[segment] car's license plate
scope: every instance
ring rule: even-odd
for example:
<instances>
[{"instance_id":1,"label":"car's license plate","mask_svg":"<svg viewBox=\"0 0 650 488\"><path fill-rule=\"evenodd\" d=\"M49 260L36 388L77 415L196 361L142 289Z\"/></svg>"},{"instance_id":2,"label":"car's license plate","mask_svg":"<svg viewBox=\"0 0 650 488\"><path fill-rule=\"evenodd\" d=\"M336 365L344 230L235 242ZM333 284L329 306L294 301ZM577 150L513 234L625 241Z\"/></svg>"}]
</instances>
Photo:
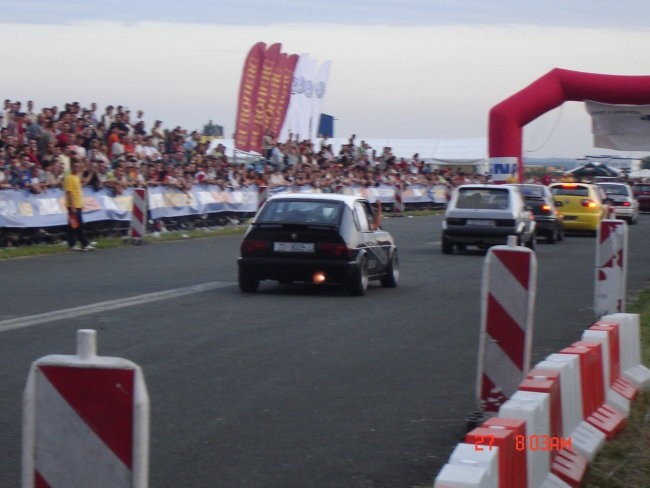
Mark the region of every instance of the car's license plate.
<instances>
[{"instance_id":1,"label":"car's license plate","mask_svg":"<svg viewBox=\"0 0 650 488\"><path fill-rule=\"evenodd\" d=\"M467 221L467 225L474 226L494 226L495 224L494 220L476 219L468 219Z\"/></svg>"},{"instance_id":2,"label":"car's license plate","mask_svg":"<svg viewBox=\"0 0 650 488\"><path fill-rule=\"evenodd\" d=\"M287 242L274 242L274 251L279 252L311 253L315 252L314 251L314 243Z\"/></svg>"}]
</instances>

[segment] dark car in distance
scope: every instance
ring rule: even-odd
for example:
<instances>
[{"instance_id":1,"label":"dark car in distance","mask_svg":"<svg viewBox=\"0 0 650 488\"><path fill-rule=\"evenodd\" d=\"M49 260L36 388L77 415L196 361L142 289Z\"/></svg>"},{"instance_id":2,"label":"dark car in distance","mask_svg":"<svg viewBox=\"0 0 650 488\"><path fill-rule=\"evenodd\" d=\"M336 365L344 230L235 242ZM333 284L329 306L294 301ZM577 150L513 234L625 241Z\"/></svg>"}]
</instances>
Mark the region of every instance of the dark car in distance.
<instances>
[{"instance_id":1,"label":"dark car in distance","mask_svg":"<svg viewBox=\"0 0 650 488\"><path fill-rule=\"evenodd\" d=\"M635 183L633 187L633 191L634 197L638 200L639 204L639 211L646 212L650 211L650 183Z\"/></svg>"},{"instance_id":2,"label":"dark car in distance","mask_svg":"<svg viewBox=\"0 0 650 488\"><path fill-rule=\"evenodd\" d=\"M370 280L379 280L383 287L396 287L399 279L399 263L397 247L392 236L379 225L380 213L374 211L368 200L356 196L320 193L316 194L289 193L272 196L259 211L245 234L240 247L240 256L238 260L238 279L240 289L244 292L257 292L261 280L274 280L286 285L293 282L330 283L343 284L351 295L365 295Z\"/></svg>"},{"instance_id":3,"label":"dark car in distance","mask_svg":"<svg viewBox=\"0 0 650 488\"><path fill-rule=\"evenodd\" d=\"M565 234L563 220L563 216L557 211L553 197L548 187L540 184L518 184L526 204L532 212L536 225L536 233L538 237L543 237L547 243L553 244L557 241L562 241Z\"/></svg>"}]
</instances>

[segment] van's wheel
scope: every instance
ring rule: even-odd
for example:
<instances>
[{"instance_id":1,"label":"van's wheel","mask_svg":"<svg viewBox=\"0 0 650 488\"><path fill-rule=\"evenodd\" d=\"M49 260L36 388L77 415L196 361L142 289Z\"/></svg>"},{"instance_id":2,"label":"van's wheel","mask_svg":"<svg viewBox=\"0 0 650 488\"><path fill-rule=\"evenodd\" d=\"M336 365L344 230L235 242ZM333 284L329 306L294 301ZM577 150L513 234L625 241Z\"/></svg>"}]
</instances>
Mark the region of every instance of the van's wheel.
<instances>
[{"instance_id":1,"label":"van's wheel","mask_svg":"<svg viewBox=\"0 0 650 488\"><path fill-rule=\"evenodd\" d=\"M258 277L251 273L239 267L238 277L238 281L239 287L242 292L250 293L254 293L258 290L260 281Z\"/></svg>"},{"instance_id":2,"label":"van's wheel","mask_svg":"<svg viewBox=\"0 0 650 488\"><path fill-rule=\"evenodd\" d=\"M399 277L399 261L397 251L394 251L387 269L386 271L386 275L383 276L380 281L382 287L390 288L394 288L398 285Z\"/></svg>"},{"instance_id":3,"label":"van's wheel","mask_svg":"<svg viewBox=\"0 0 650 488\"><path fill-rule=\"evenodd\" d=\"M355 296L362 296L367 292L369 278L368 277L368 260L364 255L357 269L350 278L347 284L347 288L350 295Z\"/></svg>"}]
</instances>

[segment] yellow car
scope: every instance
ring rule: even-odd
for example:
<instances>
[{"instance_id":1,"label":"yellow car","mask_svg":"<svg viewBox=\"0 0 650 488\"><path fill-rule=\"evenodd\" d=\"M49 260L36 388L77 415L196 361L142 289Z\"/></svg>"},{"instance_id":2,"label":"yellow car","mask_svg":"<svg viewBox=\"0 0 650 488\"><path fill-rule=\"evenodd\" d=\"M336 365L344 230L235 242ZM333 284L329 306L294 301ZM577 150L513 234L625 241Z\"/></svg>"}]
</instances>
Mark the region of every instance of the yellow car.
<instances>
[{"instance_id":1,"label":"yellow car","mask_svg":"<svg viewBox=\"0 0 650 488\"><path fill-rule=\"evenodd\" d=\"M554 198L557 210L563 217L564 227L566 231L582 231L597 232L601 220L608 217L609 207L605 202L606 196L601 188L595 185L584 183L555 183L548 186Z\"/></svg>"}]
</instances>

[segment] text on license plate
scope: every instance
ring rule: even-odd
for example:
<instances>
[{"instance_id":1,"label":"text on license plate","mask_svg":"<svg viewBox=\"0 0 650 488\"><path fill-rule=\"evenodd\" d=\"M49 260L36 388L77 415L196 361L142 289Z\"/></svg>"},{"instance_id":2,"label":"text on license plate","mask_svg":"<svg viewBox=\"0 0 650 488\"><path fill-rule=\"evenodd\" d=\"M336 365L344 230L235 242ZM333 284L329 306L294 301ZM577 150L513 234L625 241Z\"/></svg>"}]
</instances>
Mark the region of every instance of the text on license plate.
<instances>
[{"instance_id":1,"label":"text on license plate","mask_svg":"<svg viewBox=\"0 0 650 488\"><path fill-rule=\"evenodd\" d=\"M311 253L315 252L314 251L314 243L287 242L274 242L274 251L279 252Z\"/></svg>"},{"instance_id":2,"label":"text on license plate","mask_svg":"<svg viewBox=\"0 0 650 488\"><path fill-rule=\"evenodd\" d=\"M467 221L467 225L474 226L494 226L495 224L494 220L476 219L468 219Z\"/></svg>"}]
</instances>

